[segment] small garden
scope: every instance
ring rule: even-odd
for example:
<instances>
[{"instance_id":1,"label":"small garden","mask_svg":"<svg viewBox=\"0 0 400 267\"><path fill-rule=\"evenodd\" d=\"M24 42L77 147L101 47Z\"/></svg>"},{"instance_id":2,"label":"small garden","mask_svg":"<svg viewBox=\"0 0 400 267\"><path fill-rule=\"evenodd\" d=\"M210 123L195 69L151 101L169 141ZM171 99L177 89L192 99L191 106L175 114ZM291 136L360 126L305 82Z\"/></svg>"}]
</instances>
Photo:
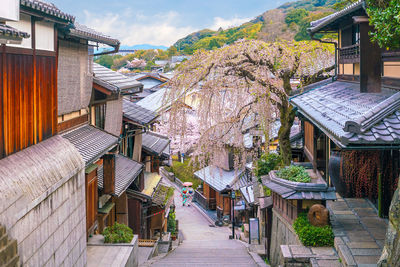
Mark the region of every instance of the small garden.
<instances>
[{"instance_id":1,"label":"small garden","mask_svg":"<svg viewBox=\"0 0 400 267\"><path fill-rule=\"evenodd\" d=\"M175 212L170 212L168 217L167 226L167 231L171 233L171 236L174 240L174 236L176 238L177 233L176 232L176 216Z\"/></svg>"},{"instance_id":2,"label":"small garden","mask_svg":"<svg viewBox=\"0 0 400 267\"><path fill-rule=\"evenodd\" d=\"M300 240L304 246L319 247L334 247L334 235L332 229L330 225L320 227L311 225L309 221L306 213L301 213L298 217L293 223L293 227Z\"/></svg>"},{"instance_id":3,"label":"small garden","mask_svg":"<svg viewBox=\"0 0 400 267\"><path fill-rule=\"evenodd\" d=\"M129 243L132 241L134 234L133 235L133 230L127 226L123 224L116 223L112 226L108 227L106 227L102 234L104 236L105 242L106 243Z\"/></svg>"},{"instance_id":4,"label":"small garden","mask_svg":"<svg viewBox=\"0 0 400 267\"><path fill-rule=\"evenodd\" d=\"M276 173L278 177L278 178L283 179L294 182L309 183L311 182L311 178L304 167L291 165L287 167L283 168Z\"/></svg>"}]
</instances>

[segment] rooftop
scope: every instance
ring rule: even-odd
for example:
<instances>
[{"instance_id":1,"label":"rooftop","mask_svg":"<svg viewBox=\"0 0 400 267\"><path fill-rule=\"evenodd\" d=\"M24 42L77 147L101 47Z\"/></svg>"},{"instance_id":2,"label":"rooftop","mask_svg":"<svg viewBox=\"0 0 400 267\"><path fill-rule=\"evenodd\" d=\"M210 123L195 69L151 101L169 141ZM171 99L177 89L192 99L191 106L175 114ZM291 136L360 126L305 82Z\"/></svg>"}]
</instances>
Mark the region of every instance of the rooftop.
<instances>
[{"instance_id":1,"label":"rooftop","mask_svg":"<svg viewBox=\"0 0 400 267\"><path fill-rule=\"evenodd\" d=\"M166 88L161 88L156 92L147 96L136 103L139 105L149 110L151 110L157 112L158 112L163 108L164 100L166 94L168 89Z\"/></svg>"},{"instance_id":2,"label":"rooftop","mask_svg":"<svg viewBox=\"0 0 400 267\"><path fill-rule=\"evenodd\" d=\"M133 122L141 125L145 125L149 124L155 120L158 116L154 111L151 111L138 105L138 104L134 103L128 99L124 98L123 101L123 116L129 120Z\"/></svg>"},{"instance_id":3,"label":"rooftop","mask_svg":"<svg viewBox=\"0 0 400 267\"><path fill-rule=\"evenodd\" d=\"M19 30L8 25L2 24L0 22L0 39L2 39L4 37L8 39L10 38L16 40L21 41L23 37L24 38L29 38L30 36L31 35L27 33Z\"/></svg>"},{"instance_id":4,"label":"rooftop","mask_svg":"<svg viewBox=\"0 0 400 267\"><path fill-rule=\"evenodd\" d=\"M72 25L75 27L70 29L69 35L91 41L106 44L112 46L119 46L120 43L119 40L113 38L104 34L94 30L84 25L83 25L76 22Z\"/></svg>"},{"instance_id":5,"label":"rooftop","mask_svg":"<svg viewBox=\"0 0 400 267\"><path fill-rule=\"evenodd\" d=\"M170 142L170 141L167 137L157 133L153 132L147 132L142 135L142 144L143 150L144 150L148 153L153 154L157 156L162 156L165 150L168 146Z\"/></svg>"},{"instance_id":6,"label":"rooftop","mask_svg":"<svg viewBox=\"0 0 400 267\"><path fill-rule=\"evenodd\" d=\"M157 187L161 180L161 176L157 173L144 172L144 188L142 192L144 194L148 196L152 197Z\"/></svg>"},{"instance_id":7,"label":"rooftop","mask_svg":"<svg viewBox=\"0 0 400 267\"><path fill-rule=\"evenodd\" d=\"M209 185L215 190L219 192L224 191L227 185L228 185L236 190L246 185L246 182L239 178L242 176L243 170L235 170L227 171L217 167L212 166L208 166L194 173L195 176ZM241 183L236 186L234 185L239 181Z\"/></svg>"},{"instance_id":8,"label":"rooftop","mask_svg":"<svg viewBox=\"0 0 400 267\"><path fill-rule=\"evenodd\" d=\"M132 78L126 76L122 74L111 70L97 63L93 63L93 67L94 77L93 82L113 92L117 93L121 92L122 93L137 93L142 91L143 85L139 82Z\"/></svg>"},{"instance_id":9,"label":"rooftop","mask_svg":"<svg viewBox=\"0 0 400 267\"><path fill-rule=\"evenodd\" d=\"M309 30L311 33L315 33L322 30L328 30L332 29L333 24L339 20L344 18L348 16L353 13L358 11L365 12L365 1L363 0L358 0L358 1L337 12L310 23L310 27Z\"/></svg>"},{"instance_id":10,"label":"rooftop","mask_svg":"<svg viewBox=\"0 0 400 267\"><path fill-rule=\"evenodd\" d=\"M32 10L36 12L42 13L44 15L48 17L52 17L63 21L67 23L74 23L75 19L75 17L62 11L53 4L51 3L46 2L42 0L20 0L20 6L28 10Z\"/></svg>"},{"instance_id":11,"label":"rooftop","mask_svg":"<svg viewBox=\"0 0 400 267\"><path fill-rule=\"evenodd\" d=\"M312 89L299 95L292 97L290 101L296 107L300 113L312 122L319 128L339 146L344 147L352 145L386 145L391 146L395 144L400 144L400 92L386 88L382 88L382 93L360 93L359 88L359 84L355 83L337 81L332 83L319 85Z\"/></svg>"},{"instance_id":12,"label":"rooftop","mask_svg":"<svg viewBox=\"0 0 400 267\"><path fill-rule=\"evenodd\" d=\"M82 156L87 166L94 162L102 156L116 145L118 144L119 139L115 136L108 133L98 128L89 125L85 125L62 134L62 138L63 137L71 142L77 149Z\"/></svg>"},{"instance_id":13,"label":"rooftop","mask_svg":"<svg viewBox=\"0 0 400 267\"><path fill-rule=\"evenodd\" d=\"M139 175L142 171L143 167L143 164L139 163L121 155L116 155L115 162L115 193L120 197ZM104 174L103 169L103 165L101 165L98 170L97 175L98 173L98 187L102 189L103 187Z\"/></svg>"}]
</instances>

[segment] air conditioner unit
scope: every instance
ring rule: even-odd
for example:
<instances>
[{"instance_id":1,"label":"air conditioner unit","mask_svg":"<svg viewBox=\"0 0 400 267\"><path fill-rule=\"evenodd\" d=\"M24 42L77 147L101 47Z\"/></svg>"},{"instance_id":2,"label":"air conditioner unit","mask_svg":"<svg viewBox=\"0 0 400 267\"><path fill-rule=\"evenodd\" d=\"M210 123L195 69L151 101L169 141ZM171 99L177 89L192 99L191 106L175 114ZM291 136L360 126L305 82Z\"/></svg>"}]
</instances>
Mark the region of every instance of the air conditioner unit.
<instances>
[{"instance_id":1,"label":"air conditioner unit","mask_svg":"<svg viewBox=\"0 0 400 267\"><path fill-rule=\"evenodd\" d=\"M20 7L20 0L1 0L0 15L0 21L19 21Z\"/></svg>"}]
</instances>

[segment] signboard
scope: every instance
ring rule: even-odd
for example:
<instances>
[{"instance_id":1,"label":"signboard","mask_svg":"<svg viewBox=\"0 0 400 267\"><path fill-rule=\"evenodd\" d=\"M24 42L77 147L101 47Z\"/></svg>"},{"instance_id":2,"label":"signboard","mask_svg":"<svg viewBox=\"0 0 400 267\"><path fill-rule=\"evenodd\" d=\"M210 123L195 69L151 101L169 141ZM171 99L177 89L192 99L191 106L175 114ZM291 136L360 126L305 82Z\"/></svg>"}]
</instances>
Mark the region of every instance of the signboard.
<instances>
[{"instance_id":1,"label":"signboard","mask_svg":"<svg viewBox=\"0 0 400 267\"><path fill-rule=\"evenodd\" d=\"M258 243L259 241L259 222L258 218L250 218L249 221L249 241L250 245L252 240L257 240Z\"/></svg>"},{"instance_id":2,"label":"signboard","mask_svg":"<svg viewBox=\"0 0 400 267\"><path fill-rule=\"evenodd\" d=\"M231 198L233 199L237 198L236 197L235 191L232 190L231 194Z\"/></svg>"},{"instance_id":3,"label":"signboard","mask_svg":"<svg viewBox=\"0 0 400 267\"><path fill-rule=\"evenodd\" d=\"M20 0L1 0L0 16L0 20L5 20L18 21L19 19L19 14Z\"/></svg>"}]
</instances>

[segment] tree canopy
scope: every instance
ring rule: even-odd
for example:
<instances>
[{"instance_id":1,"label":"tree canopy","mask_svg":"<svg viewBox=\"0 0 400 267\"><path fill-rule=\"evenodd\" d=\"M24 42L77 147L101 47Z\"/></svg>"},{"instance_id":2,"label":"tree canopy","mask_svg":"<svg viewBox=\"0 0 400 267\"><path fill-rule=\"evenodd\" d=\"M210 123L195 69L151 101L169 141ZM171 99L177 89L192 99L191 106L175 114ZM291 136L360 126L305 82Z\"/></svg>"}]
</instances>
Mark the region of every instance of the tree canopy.
<instances>
[{"instance_id":1,"label":"tree canopy","mask_svg":"<svg viewBox=\"0 0 400 267\"><path fill-rule=\"evenodd\" d=\"M185 135L186 113L181 104L189 96L196 97L196 112L200 137L194 149L194 156L200 157L199 162L218 160L215 153L228 145L236 149L238 155L245 155L243 133L250 128L257 127L263 131L268 142L271 131L270 124L279 118L282 126L279 131L280 146L285 163L290 163L291 153L289 140L291 127L295 117L295 113L287 98L292 94L291 78L296 77L301 79L315 75L319 75L331 69L334 62L333 47L315 42L288 42L284 41L271 43L255 40L241 40L231 45L210 51L200 50L195 53L192 58L179 67L176 74L169 84L171 88L165 101L173 101L169 114L170 136ZM242 161L237 157L237 163Z\"/></svg>"}]
</instances>

